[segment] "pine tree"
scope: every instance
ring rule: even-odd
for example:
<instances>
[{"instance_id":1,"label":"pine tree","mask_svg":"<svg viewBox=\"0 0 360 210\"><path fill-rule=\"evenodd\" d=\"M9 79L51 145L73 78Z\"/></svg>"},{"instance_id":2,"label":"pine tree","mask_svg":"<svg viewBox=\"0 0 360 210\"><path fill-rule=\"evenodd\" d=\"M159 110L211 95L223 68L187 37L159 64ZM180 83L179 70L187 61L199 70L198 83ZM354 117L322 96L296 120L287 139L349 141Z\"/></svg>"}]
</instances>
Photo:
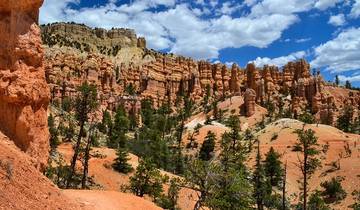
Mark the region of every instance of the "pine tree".
<instances>
[{"instance_id":1,"label":"pine tree","mask_svg":"<svg viewBox=\"0 0 360 210\"><path fill-rule=\"evenodd\" d=\"M154 164L149 160L140 160L135 173L134 175L130 177L130 185L129 187L131 192L140 197L143 197L144 195L148 195L154 199L155 200L160 196L163 191L162 185L163 183L163 179L159 171L159 170L156 169Z\"/></svg>"},{"instance_id":2,"label":"pine tree","mask_svg":"<svg viewBox=\"0 0 360 210\"><path fill-rule=\"evenodd\" d=\"M316 191L309 196L308 207L309 210L330 210L329 206L327 205L321 196L321 192L320 191Z\"/></svg>"},{"instance_id":3,"label":"pine tree","mask_svg":"<svg viewBox=\"0 0 360 210\"><path fill-rule=\"evenodd\" d=\"M205 161L209 161L212 157L212 153L213 153L215 147L216 137L215 133L208 131L207 136L206 136L204 141L200 149L199 156L200 159Z\"/></svg>"},{"instance_id":4,"label":"pine tree","mask_svg":"<svg viewBox=\"0 0 360 210\"><path fill-rule=\"evenodd\" d=\"M318 146L317 139L318 139L315 135L314 131L310 129L306 130L304 129L299 129L294 132L297 133L298 137L297 141L293 149L294 151L302 153L302 159L299 159L299 163L298 167L300 168L303 177L301 182L302 186L301 188L303 192L303 210L307 210L307 199L309 190L308 187L308 183L311 176L320 165L320 161L315 157L319 152L316 147Z\"/></svg>"},{"instance_id":5,"label":"pine tree","mask_svg":"<svg viewBox=\"0 0 360 210\"><path fill-rule=\"evenodd\" d=\"M94 128L95 127L94 125L90 125L88 138L86 142L86 145L84 149L83 162L83 174L81 182L81 188L84 189L87 187L88 170L89 166L90 154L91 148L96 138L95 139Z\"/></svg>"},{"instance_id":6,"label":"pine tree","mask_svg":"<svg viewBox=\"0 0 360 210\"><path fill-rule=\"evenodd\" d=\"M60 144L58 136L58 129L56 129L55 124L55 120L52 114L50 114L48 118L48 124L50 136L50 147L52 151L56 150L57 146Z\"/></svg>"},{"instance_id":7,"label":"pine tree","mask_svg":"<svg viewBox=\"0 0 360 210\"><path fill-rule=\"evenodd\" d=\"M131 165L127 162L131 159L127 156L129 156L128 151L124 148L119 147L116 154L117 154L117 157L114 162L113 167L116 171L126 174L132 171L133 171L133 169Z\"/></svg>"},{"instance_id":8,"label":"pine tree","mask_svg":"<svg viewBox=\"0 0 360 210\"><path fill-rule=\"evenodd\" d=\"M350 81L347 80L345 83L345 88L350 89L352 88L352 86L350 82Z\"/></svg>"},{"instance_id":9,"label":"pine tree","mask_svg":"<svg viewBox=\"0 0 360 210\"><path fill-rule=\"evenodd\" d=\"M338 75L336 75L335 78L335 82L336 86L339 86L340 82Z\"/></svg>"},{"instance_id":10,"label":"pine tree","mask_svg":"<svg viewBox=\"0 0 360 210\"><path fill-rule=\"evenodd\" d=\"M117 110L115 115L114 124L112 130L111 135L109 138L108 146L115 149L119 147L125 148L126 146L127 140L126 133L129 129L129 120L123 107L119 106Z\"/></svg>"},{"instance_id":11,"label":"pine tree","mask_svg":"<svg viewBox=\"0 0 360 210\"><path fill-rule=\"evenodd\" d=\"M181 209L177 207L178 197L179 199L179 193L180 189L181 189L179 184L180 180L178 178L174 178L170 180L170 183L168 191L166 196L163 194L160 199L157 200L156 203L158 205L164 209L171 210L179 210Z\"/></svg>"},{"instance_id":12,"label":"pine tree","mask_svg":"<svg viewBox=\"0 0 360 210\"><path fill-rule=\"evenodd\" d=\"M239 133L240 129L239 119L235 116L228 121L231 131L228 133L224 133L222 137L221 144L220 162L218 163L219 171L217 175L217 180L214 187L215 187L213 194L207 203L210 208L217 209L250 209L253 204L252 191L251 185L247 177L248 175L246 167L244 163L247 154L245 149L241 143L242 137Z\"/></svg>"},{"instance_id":13,"label":"pine tree","mask_svg":"<svg viewBox=\"0 0 360 210\"><path fill-rule=\"evenodd\" d=\"M100 125L100 126L99 130L105 134L108 134L109 137L111 134L111 130L113 126L113 125L110 113L109 114L108 110L104 110L103 112L102 121Z\"/></svg>"},{"instance_id":14,"label":"pine tree","mask_svg":"<svg viewBox=\"0 0 360 210\"><path fill-rule=\"evenodd\" d=\"M348 105L345 105L342 111L342 112L338 118L337 123L337 128L345 132L351 132L353 117L353 115L354 111L352 107Z\"/></svg>"},{"instance_id":15,"label":"pine tree","mask_svg":"<svg viewBox=\"0 0 360 210\"><path fill-rule=\"evenodd\" d=\"M321 183L320 186L324 188L322 195L326 197L326 201L330 203L339 201L345 199L345 198L347 194L343 188L341 184L341 181L343 181L343 178L339 177L333 177L330 181L326 181Z\"/></svg>"},{"instance_id":16,"label":"pine tree","mask_svg":"<svg viewBox=\"0 0 360 210\"><path fill-rule=\"evenodd\" d=\"M283 170L281 166L280 155L280 154L275 151L273 147L272 146L267 154L266 153L264 164L264 168L266 176L268 177L270 182L272 186L279 186L280 182L282 181L283 175Z\"/></svg>"},{"instance_id":17,"label":"pine tree","mask_svg":"<svg viewBox=\"0 0 360 210\"><path fill-rule=\"evenodd\" d=\"M89 122L88 121L88 115L94 111L98 106L97 99L97 93L96 86L92 85L90 85L86 82L85 81L78 89L79 94L75 101L75 110L76 118L79 124L80 128L76 144L74 147L74 154L71 161L70 171L66 186L68 188L70 187L72 180L73 177L75 173L76 162L77 162L80 151L81 142L84 135L85 130L84 129L85 123Z\"/></svg>"},{"instance_id":18,"label":"pine tree","mask_svg":"<svg viewBox=\"0 0 360 210\"><path fill-rule=\"evenodd\" d=\"M255 170L253 174L254 192L253 194L255 199L256 199L257 207L258 210L263 210L265 201L271 194L272 189L270 183L266 180L264 167L263 166L261 162L260 145L259 141L258 139L257 154L256 159Z\"/></svg>"}]
</instances>

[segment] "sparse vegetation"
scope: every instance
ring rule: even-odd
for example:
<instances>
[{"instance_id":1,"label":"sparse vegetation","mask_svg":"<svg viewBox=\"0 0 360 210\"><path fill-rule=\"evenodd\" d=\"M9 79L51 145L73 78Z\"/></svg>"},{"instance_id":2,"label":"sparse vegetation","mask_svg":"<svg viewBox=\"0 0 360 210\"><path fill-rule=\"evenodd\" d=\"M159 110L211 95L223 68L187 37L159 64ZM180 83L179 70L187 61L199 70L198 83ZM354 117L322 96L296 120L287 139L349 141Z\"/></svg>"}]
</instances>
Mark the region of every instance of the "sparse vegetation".
<instances>
[{"instance_id":1,"label":"sparse vegetation","mask_svg":"<svg viewBox=\"0 0 360 210\"><path fill-rule=\"evenodd\" d=\"M325 198L325 201L329 203L337 202L341 200L345 199L346 195L347 195L345 191L342 187L341 183L343 180L343 178L339 177L333 177L330 181L326 181L321 183L321 187L325 188L322 194Z\"/></svg>"}]
</instances>

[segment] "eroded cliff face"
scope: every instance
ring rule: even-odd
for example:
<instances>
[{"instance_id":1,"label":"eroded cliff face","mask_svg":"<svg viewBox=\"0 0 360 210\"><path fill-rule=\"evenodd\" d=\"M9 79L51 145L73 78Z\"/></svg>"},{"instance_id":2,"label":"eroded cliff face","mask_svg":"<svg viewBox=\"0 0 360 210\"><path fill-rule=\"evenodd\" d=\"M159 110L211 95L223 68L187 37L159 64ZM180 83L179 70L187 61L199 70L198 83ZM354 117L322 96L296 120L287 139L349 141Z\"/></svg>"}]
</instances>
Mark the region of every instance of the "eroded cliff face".
<instances>
[{"instance_id":1,"label":"eroded cliff face","mask_svg":"<svg viewBox=\"0 0 360 210\"><path fill-rule=\"evenodd\" d=\"M32 157L37 167L43 168L46 164L48 156L49 138L47 123L47 109L50 97L48 88L45 78L45 73L43 65L43 53L41 37L41 32L37 24L39 7L42 5L43 0L19 0L15 1L7 0L1 0L0 3L0 109L0 130L16 143L18 147Z\"/></svg>"},{"instance_id":2,"label":"eroded cliff face","mask_svg":"<svg viewBox=\"0 0 360 210\"><path fill-rule=\"evenodd\" d=\"M319 74L312 75L309 64L304 60L290 62L281 69L275 66L265 66L259 69L253 64L248 64L245 69L241 69L235 64L230 68L223 64L215 64L205 61L198 61L180 56L160 53L144 48L145 40L137 38L133 35L123 34L112 38L108 36L109 32L94 28L91 34L96 34L94 30L101 31L106 41L91 45L110 45L105 48L111 48L112 44L105 43L119 43L120 49L127 53L114 56L93 52L84 52L76 47L64 47L62 41L53 43L55 46L46 46L46 69L48 82L51 86L54 99L59 100L65 96L70 96L74 94L77 86L86 80L98 85L99 97L104 108L114 109L124 98L123 96L129 94L125 91L131 86L137 94L138 98L131 97L131 100L140 100L144 98L149 98L153 100L155 106L159 106L166 101L174 105L178 95L183 95L190 98L199 103L209 90L211 97L218 99L233 95L241 95L245 97L244 112L248 117L254 114L256 103L265 106L270 102L276 110L287 108L296 117L309 108L319 121L331 124L336 119L336 115L342 107L346 103L358 108L360 104L360 94L355 92L350 95L339 103L334 94L326 90L327 85ZM85 34L77 29L67 30L79 25L65 27L63 23L53 26L49 26L44 32L60 40L64 39L65 34L76 33L70 36L73 43L78 41L79 34ZM128 36L133 38L133 44L121 43L116 40L126 40ZM84 40L93 40L92 35ZM135 104L132 109L136 109Z\"/></svg>"}]
</instances>

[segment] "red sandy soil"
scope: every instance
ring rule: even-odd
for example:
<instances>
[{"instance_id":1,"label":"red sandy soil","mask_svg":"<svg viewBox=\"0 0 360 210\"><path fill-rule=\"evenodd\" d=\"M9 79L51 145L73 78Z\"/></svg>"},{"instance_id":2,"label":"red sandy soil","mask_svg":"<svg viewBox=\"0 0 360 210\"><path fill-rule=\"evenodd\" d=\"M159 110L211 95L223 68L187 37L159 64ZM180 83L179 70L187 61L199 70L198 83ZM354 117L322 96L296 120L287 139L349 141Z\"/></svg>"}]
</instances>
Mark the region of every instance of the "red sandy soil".
<instances>
[{"instance_id":1,"label":"red sandy soil","mask_svg":"<svg viewBox=\"0 0 360 210\"><path fill-rule=\"evenodd\" d=\"M63 195L63 193L34 167L32 162L29 156L22 152L6 137L0 132L0 209L25 210L57 210L84 209L74 201Z\"/></svg>"},{"instance_id":2,"label":"red sandy soil","mask_svg":"<svg viewBox=\"0 0 360 210\"><path fill-rule=\"evenodd\" d=\"M354 203L351 194L355 190L360 188L360 135L348 134L330 126L312 124L314 125L307 125L305 129L313 128L318 138L318 142L321 146L329 143L329 150L325 153L321 153L320 157L322 164L322 168L317 171L312 177L310 181L310 186L311 190L317 189L321 190L320 183L333 177L340 176L346 178L341 184L348 194L345 200L344 200L339 204L331 206L335 209L348 209L349 205ZM295 129L301 129L303 124L299 121L287 119L283 119L269 125L263 130L257 133L259 139L261 143L260 146L263 157L265 153L267 153L271 146L282 155L282 159L283 163L287 162L288 167L287 182L288 185L287 190L288 196L299 193L299 186L297 181L300 177L300 171L296 165L298 162L298 157L301 157L300 154L291 151L297 139L297 135L293 133ZM333 172L325 172L332 167L328 165L334 161L340 161L340 169ZM345 145L349 145L351 151L351 155L347 156L345 150ZM270 140L274 133L278 133L278 138L273 141ZM295 202L296 200L293 196L291 201ZM252 158L254 161L255 153Z\"/></svg>"},{"instance_id":3,"label":"red sandy soil","mask_svg":"<svg viewBox=\"0 0 360 210\"><path fill-rule=\"evenodd\" d=\"M161 208L157 206L153 203L131 194L124 193L113 191L88 190L87 190L65 190L64 193L67 196L75 200L82 205L90 209L97 210L160 210Z\"/></svg>"},{"instance_id":4,"label":"red sandy soil","mask_svg":"<svg viewBox=\"0 0 360 210\"><path fill-rule=\"evenodd\" d=\"M53 183L40 173L33 165L31 158L20 150L6 137L0 132L0 209L9 210L7 209L18 210L106 210L157 210L161 209L151 202L133 195L114 191L84 190L66 190L62 191L56 187ZM102 180L106 180L108 170L104 172ZM94 168L102 168L97 166L95 161Z\"/></svg>"},{"instance_id":5,"label":"red sandy soil","mask_svg":"<svg viewBox=\"0 0 360 210\"><path fill-rule=\"evenodd\" d=\"M107 195L107 191L120 191L120 186L129 184L129 177L133 174L131 173L127 174L127 175L114 171L111 166L113 162L116 157L116 153L113 149L102 147L104 148L93 148L92 154L98 153L107 157L101 158L91 157L89 164L89 175L92 176L95 183L100 184L105 191L99 191L104 193L103 197ZM180 190L179 197L179 207L184 210L193 209L196 201L197 196L195 191L188 189L184 188ZM63 144L58 147L58 151L63 155L65 160L68 161L71 159L73 152L71 144ZM134 169L138 166L138 157L134 155L130 154L130 159L129 163L132 165ZM171 177L177 177L170 173L163 171L161 171L162 174ZM142 198L139 198L138 202L142 201L146 203L151 202L149 201ZM129 196L133 196L132 194L122 193ZM164 189L166 189L169 187L165 184ZM83 196L81 194L80 198Z\"/></svg>"}]
</instances>

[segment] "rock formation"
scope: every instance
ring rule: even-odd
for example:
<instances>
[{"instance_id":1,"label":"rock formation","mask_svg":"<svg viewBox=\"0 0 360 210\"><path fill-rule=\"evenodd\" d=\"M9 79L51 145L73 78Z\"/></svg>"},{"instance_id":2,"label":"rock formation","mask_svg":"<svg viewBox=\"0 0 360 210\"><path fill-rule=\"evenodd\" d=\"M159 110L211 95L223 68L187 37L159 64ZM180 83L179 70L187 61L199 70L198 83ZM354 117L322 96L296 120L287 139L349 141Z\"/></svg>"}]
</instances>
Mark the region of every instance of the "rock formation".
<instances>
[{"instance_id":1,"label":"rock formation","mask_svg":"<svg viewBox=\"0 0 360 210\"><path fill-rule=\"evenodd\" d=\"M146 48L146 40L143 38L137 38L134 30L121 28L122 29L112 29L108 31L104 29L98 28L93 29L89 27L82 24L75 24L55 23L42 26L42 36L44 43L50 46L57 44L64 46L73 47L86 52L95 52L106 55L111 56L116 56L121 48L129 47L133 47Z\"/></svg>"},{"instance_id":2,"label":"rock formation","mask_svg":"<svg viewBox=\"0 0 360 210\"><path fill-rule=\"evenodd\" d=\"M171 54L165 54L146 49L146 41L142 38L137 38L133 31L122 29L114 29L110 31L89 28L81 25L60 23L43 27L43 38L50 36L54 42L46 42L46 67L49 83L58 90L56 95L60 96L62 80L68 85L67 94L71 95L78 85L87 80L97 84L103 107L115 107L123 100L122 96L127 95L126 90L129 85L133 87L139 100L146 98L152 99L156 107L167 101L173 105L179 94L190 98L199 103L209 89L212 97L218 99L232 95L243 95L247 89L253 89L251 96L255 96L255 103L262 105L273 104L275 110L279 110L280 99L289 98L288 107L281 107L282 109L287 108L292 111L293 115L297 116L307 108L320 119L320 113L335 113L340 108L329 104L332 95L324 91L325 83L320 75L310 75L310 65L303 59L286 64L283 69L273 66L266 65L262 68L258 68L250 62L244 70L235 65L229 68L219 63L215 64L205 61L199 61ZM123 54L120 53L114 57L108 53L104 53L96 49L86 52L81 48L76 47L77 44L68 44L71 48L64 47L64 40L70 39L72 43L81 42L82 47L88 43L92 46L104 45L100 48L112 49L116 42L119 47L120 51L125 50ZM348 101L352 104L358 104L359 96L354 96ZM250 110L249 115L255 113ZM80 35L86 38L80 39ZM130 100L128 104L134 104Z\"/></svg>"},{"instance_id":3,"label":"rock formation","mask_svg":"<svg viewBox=\"0 0 360 210\"><path fill-rule=\"evenodd\" d=\"M256 92L252 89L246 89L244 96L244 110L247 117L249 117L255 114L255 109L256 101L255 103L256 96Z\"/></svg>"},{"instance_id":4,"label":"rock formation","mask_svg":"<svg viewBox=\"0 0 360 210\"><path fill-rule=\"evenodd\" d=\"M16 145L33 158L37 166L43 168L47 162L49 142L48 141L49 137L47 125L47 107L50 99L49 90L45 80L45 74L43 64L43 50L41 44L41 32L37 24L38 20L38 10L42 3L42 0L26 0L19 1L1 0L0 5L0 95L0 130L14 141Z\"/></svg>"}]
</instances>

